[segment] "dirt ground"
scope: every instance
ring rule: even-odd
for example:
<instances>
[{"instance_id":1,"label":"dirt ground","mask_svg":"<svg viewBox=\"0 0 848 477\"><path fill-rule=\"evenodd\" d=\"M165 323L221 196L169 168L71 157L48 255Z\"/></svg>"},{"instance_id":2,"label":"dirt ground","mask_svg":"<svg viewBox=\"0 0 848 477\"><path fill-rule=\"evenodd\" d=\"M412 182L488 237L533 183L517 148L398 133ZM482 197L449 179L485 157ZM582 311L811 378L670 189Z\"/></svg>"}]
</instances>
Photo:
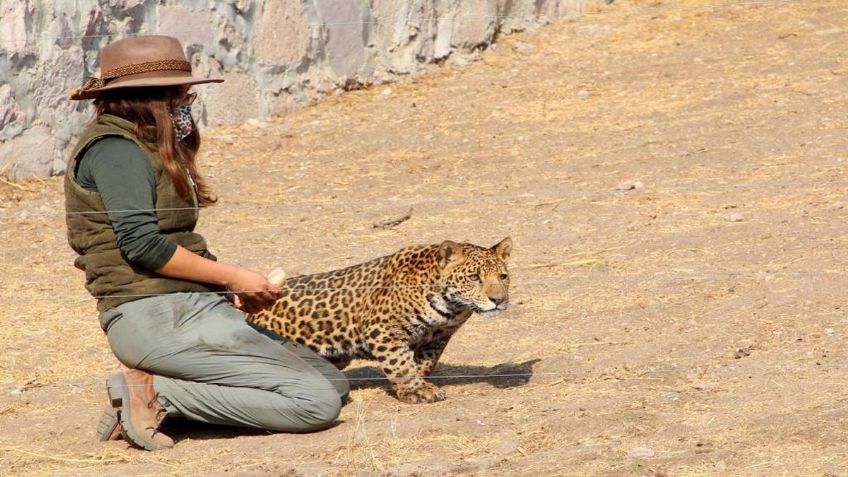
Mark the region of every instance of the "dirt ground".
<instances>
[{"instance_id":1,"label":"dirt ground","mask_svg":"<svg viewBox=\"0 0 848 477\"><path fill-rule=\"evenodd\" d=\"M762 475L847 476L848 468L848 361L846 303L848 244L845 167L848 160L848 4L839 0L746 3L679 1L617 2L578 19L503 38L475 64L449 65L398 84L347 93L282 118L206 132L202 162L222 200L204 213L200 227L221 259L265 271L281 264L290 274L329 270L390 253L403 246L452 239L490 245L508 235L513 238L511 308L495 317L473 317L450 343L433 380L446 388L449 400L431 405L403 405L389 395L369 362L356 362L347 372L355 388L336 428L312 435L277 435L191 425L173 426L178 446L152 454L92 439L95 422L105 401L104 377L119 368L97 324L93 299L87 295L64 236L61 178L0 184L3 280L0 289L0 475L475 475ZM412 218L389 230L372 225L410 211Z\"/></svg>"}]
</instances>

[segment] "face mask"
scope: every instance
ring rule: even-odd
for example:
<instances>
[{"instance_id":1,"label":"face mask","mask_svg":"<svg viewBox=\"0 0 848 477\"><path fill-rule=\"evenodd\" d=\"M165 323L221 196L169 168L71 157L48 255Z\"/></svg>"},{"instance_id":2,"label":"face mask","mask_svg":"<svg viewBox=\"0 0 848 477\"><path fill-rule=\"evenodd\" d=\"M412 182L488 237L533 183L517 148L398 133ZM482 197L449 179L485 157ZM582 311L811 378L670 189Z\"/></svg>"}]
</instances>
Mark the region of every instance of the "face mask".
<instances>
[{"instance_id":1,"label":"face mask","mask_svg":"<svg viewBox=\"0 0 848 477\"><path fill-rule=\"evenodd\" d=\"M187 104L177 106L176 110L171 112L171 118L175 133L175 137L177 141L181 141L190 135L192 131L192 124L191 105Z\"/></svg>"}]
</instances>

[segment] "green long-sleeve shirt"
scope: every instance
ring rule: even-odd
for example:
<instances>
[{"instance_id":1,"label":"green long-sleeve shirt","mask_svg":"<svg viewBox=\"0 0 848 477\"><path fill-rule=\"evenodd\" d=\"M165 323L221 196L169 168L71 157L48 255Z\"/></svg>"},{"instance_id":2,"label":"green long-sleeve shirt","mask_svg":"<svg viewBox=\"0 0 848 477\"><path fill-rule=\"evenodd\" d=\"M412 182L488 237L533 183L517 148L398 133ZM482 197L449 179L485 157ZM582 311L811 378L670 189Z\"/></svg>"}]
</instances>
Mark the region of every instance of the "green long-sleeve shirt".
<instances>
[{"instance_id":1,"label":"green long-sleeve shirt","mask_svg":"<svg viewBox=\"0 0 848 477\"><path fill-rule=\"evenodd\" d=\"M178 245L160 232L154 210L156 187L154 173L145 154L133 141L120 137L106 137L93 144L85 153L79 164L76 176L78 183L87 190L98 192L108 213L120 250L129 262L155 272L166 264L176 251Z\"/></svg>"}]
</instances>

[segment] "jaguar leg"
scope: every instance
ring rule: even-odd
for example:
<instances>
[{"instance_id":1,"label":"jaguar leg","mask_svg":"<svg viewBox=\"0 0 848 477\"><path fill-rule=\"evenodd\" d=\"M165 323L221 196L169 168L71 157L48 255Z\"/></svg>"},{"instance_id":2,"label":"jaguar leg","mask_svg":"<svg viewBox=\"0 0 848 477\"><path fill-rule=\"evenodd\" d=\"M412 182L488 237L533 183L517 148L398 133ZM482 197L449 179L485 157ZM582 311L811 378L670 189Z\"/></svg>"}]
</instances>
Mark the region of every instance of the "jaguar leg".
<instances>
[{"instance_id":1,"label":"jaguar leg","mask_svg":"<svg viewBox=\"0 0 848 477\"><path fill-rule=\"evenodd\" d=\"M449 332L441 333L435 336L433 340L418 347L415 351L415 360L421 376L429 376L436 366L440 358L452 335L454 330L450 330Z\"/></svg>"},{"instance_id":2,"label":"jaguar leg","mask_svg":"<svg viewBox=\"0 0 848 477\"><path fill-rule=\"evenodd\" d=\"M432 384L425 381L419 370L414 351L407 344L405 339L390 336L389 338L370 344L371 353L380 363L382 370L393 385L398 399L403 402L412 404L423 403L429 403L444 400L446 396L444 392Z\"/></svg>"}]
</instances>

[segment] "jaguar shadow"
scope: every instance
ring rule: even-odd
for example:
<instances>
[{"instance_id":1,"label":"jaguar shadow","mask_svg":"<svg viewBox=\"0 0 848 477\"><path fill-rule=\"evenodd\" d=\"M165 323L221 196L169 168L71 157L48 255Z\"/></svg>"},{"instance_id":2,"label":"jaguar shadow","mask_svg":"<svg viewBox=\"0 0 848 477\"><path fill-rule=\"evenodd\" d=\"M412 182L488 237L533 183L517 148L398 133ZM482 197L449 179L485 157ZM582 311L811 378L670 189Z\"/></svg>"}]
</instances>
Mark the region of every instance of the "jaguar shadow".
<instances>
[{"instance_id":1,"label":"jaguar shadow","mask_svg":"<svg viewBox=\"0 0 848 477\"><path fill-rule=\"evenodd\" d=\"M457 365L439 363L433 373L425 379L440 387L460 385L475 383L487 383L496 388L509 388L526 385L533 376L533 367L541 359L533 359L520 363L504 363L492 366ZM351 389L385 388L391 390L391 385L381 370L374 366L364 366L343 371L345 375L349 380Z\"/></svg>"}]
</instances>

